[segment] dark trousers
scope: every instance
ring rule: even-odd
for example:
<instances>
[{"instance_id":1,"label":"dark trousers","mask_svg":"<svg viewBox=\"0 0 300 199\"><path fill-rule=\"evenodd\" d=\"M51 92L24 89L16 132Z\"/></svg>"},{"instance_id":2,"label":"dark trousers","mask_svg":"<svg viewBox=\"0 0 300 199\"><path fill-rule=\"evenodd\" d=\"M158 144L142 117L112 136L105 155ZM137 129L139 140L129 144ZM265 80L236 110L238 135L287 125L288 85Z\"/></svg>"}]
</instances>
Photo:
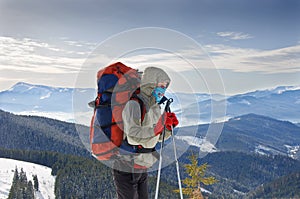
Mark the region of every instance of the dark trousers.
<instances>
[{"instance_id":1,"label":"dark trousers","mask_svg":"<svg viewBox=\"0 0 300 199\"><path fill-rule=\"evenodd\" d=\"M136 173L125 172L113 169L113 173L114 181L118 197L118 199L148 199L147 179L148 177L146 170L143 170L146 172Z\"/></svg>"}]
</instances>

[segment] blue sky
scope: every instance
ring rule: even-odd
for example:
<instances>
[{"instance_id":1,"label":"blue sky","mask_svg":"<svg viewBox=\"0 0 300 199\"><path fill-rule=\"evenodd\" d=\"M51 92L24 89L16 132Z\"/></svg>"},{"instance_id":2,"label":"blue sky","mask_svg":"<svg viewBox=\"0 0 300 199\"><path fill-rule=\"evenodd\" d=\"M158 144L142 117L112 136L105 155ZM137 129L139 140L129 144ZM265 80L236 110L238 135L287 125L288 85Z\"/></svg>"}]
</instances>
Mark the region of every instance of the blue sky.
<instances>
[{"instance_id":1,"label":"blue sky","mask_svg":"<svg viewBox=\"0 0 300 199\"><path fill-rule=\"evenodd\" d=\"M249 1L235 0L208 0L180 1L176 0L160 1L115 1L89 0L85 1L73 0L55 0L51 1L35 0L20 1L14 0L0 0L0 90L7 89L18 81L54 86L73 87L80 68L88 56L100 43L114 35L134 28L153 27L165 28L180 32L199 43L208 54L218 69L224 82L225 91L229 94L239 93L252 90L269 88L281 85L300 85L300 1L294 0L253 0ZM219 92L218 88L211 92ZM185 91L183 86L179 91Z\"/></svg>"}]
</instances>

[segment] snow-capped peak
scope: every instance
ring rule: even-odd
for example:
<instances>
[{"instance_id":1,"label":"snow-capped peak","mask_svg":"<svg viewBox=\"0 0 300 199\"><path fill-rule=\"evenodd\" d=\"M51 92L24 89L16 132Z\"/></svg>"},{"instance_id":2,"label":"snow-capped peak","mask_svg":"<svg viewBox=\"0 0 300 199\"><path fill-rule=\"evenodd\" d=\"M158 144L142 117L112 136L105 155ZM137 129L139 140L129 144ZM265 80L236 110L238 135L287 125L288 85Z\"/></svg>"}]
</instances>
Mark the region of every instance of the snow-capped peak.
<instances>
[{"instance_id":1,"label":"snow-capped peak","mask_svg":"<svg viewBox=\"0 0 300 199\"><path fill-rule=\"evenodd\" d=\"M13 92L18 92L22 93L30 90L34 88L36 88L36 86L34 85L23 82L20 82L11 87L8 91Z\"/></svg>"},{"instance_id":2,"label":"snow-capped peak","mask_svg":"<svg viewBox=\"0 0 300 199\"><path fill-rule=\"evenodd\" d=\"M280 86L282 87L278 87L274 89L273 88L273 93L280 94L284 93L283 92L296 90L300 90L300 86Z\"/></svg>"},{"instance_id":3,"label":"snow-capped peak","mask_svg":"<svg viewBox=\"0 0 300 199\"><path fill-rule=\"evenodd\" d=\"M247 96L250 96L258 98L268 96L272 94L279 94L279 95L287 91L300 90L300 85L298 86L281 86L273 88L271 88L263 90L258 90L251 92L235 95L241 97Z\"/></svg>"}]
</instances>

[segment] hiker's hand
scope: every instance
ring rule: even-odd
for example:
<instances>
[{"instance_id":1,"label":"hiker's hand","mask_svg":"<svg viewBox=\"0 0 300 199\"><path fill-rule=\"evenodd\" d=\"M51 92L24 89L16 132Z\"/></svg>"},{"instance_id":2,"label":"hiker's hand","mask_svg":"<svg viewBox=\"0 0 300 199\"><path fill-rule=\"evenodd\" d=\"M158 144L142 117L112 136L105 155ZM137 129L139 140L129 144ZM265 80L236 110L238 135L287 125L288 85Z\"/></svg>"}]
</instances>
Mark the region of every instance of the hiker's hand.
<instances>
[{"instance_id":1,"label":"hiker's hand","mask_svg":"<svg viewBox=\"0 0 300 199\"><path fill-rule=\"evenodd\" d=\"M176 127L179 123L179 122L177 118L175 113L171 112L173 113L166 113L166 117L167 117L165 124L166 124L166 128L169 130L172 130L172 126L173 128Z\"/></svg>"},{"instance_id":2,"label":"hiker's hand","mask_svg":"<svg viewBox=\"0 0 300 199\"><path fill-rule=\"evenodd\" d=\"M165 125L167 129L171 131L173 126L173 128L176 127L179 123L179 122L175 114L176 113L172 113L166 112L159 118L159 120L154 129L154 132L155 136L156 136L162 133L163 129L164 129L164 125Z\"/></svg>"}]
</instances>

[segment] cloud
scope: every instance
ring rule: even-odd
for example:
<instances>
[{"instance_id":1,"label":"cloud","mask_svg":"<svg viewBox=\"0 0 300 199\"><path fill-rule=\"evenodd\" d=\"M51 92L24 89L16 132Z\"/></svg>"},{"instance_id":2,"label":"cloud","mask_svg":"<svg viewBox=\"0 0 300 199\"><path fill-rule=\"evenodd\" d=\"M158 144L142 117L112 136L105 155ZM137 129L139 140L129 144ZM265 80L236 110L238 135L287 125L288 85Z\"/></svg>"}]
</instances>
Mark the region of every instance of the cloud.
<instances>
[{"instance_id":1,"label":"cloud","mask_svg":"<svg viewBox=\"0 0 300 199\"><path fill-rule=\"evenodd\" d=\"M293 46L282 48L270 50L249 49L245 48L238 48L229 46L221 45L206 45L205 48L211 55L213 61L217 67L217 68L231 70L237 72L259 72L268 74L283 73L289 73L300 72L300 45Z\"/></svg>"},{"instance_id":2,"label":"cloud","mask_svg":"<svg viewBox=\"0 0 300 199\"><path fill-rule=\"evenodd\" d=\"M186 49L179 52L167 52L159 49L155 51L146 51L144 49L126 54L122 57L111 58L102 54L90 59L90 64L95 64L97 65L104 64L110 61L122 61L133 66L140 67L152 65L168 67L175 71L183 71L190 70L193 66L202 69L212 69L212 65L211 61L220 69L226 69L238 72L245 72L284 73L300 72L300 45L292 46L278 49L266 50L243 48L214 44L216 45L207 45L203 47L211 57L209 58L204 51L200 52L193 49ZM34 73L59 74L75 74L79 72L87 57L96 44L80 41L72 41L66 38L60 45L54 45L49 43L28 38L18 39L10 37L0 37L0 70L25 71Z\"/></svg>"},{"instance_id":3,"label":"cloud","mask_svg":"<svg viewBox=\"0 0 300 199\"><path fill-rule=\"evenodd\" d=\"M0 37L0 57L1 89L12 84L12 80L51 85L60 86L73 86L79 72L86 73L85 79L83 83L86 85L93 85L95 81L94 76L92 77L99 68L116 61L121 61L128 65L141 70L148 66L162 67L170 72L174 72L202 71L221 69L239 73L258 72L264 74L291 74L300 72L300 45L291 46L272 50L265 50L235 47L219 44L209 45L203 46L203 52L198 49L182 49L177 52L167 52L162 49L152 50L143 49L127 53L120 57L110 57L109 53L102 53L98 54L96 49L93 57L89 54L96 48L96 44L80 41L73 41L67 38L62 38L59 44L52 43L28 38L18 39L10 37ZM88 66L85 68L80 68L83 66Z\"/></svg>"},{"instance_id":4,"label":"cloud","mask_svg":"<svg viewBox=\"0 0 300 199\"><path fill-rule=\"evenodd\" d=\"M138 66L143 65L147 66L151 65L168 67L175 71L190 71L194 68L201 70L210 69L214 70L215 68L219 69L230 70L234 72L240 72L244 73L251 72L256 72L268 74L276 74L300 72L300 45L291 46L287 47L269 50L265 50L248 48L241 48L219 44L212 45L203 46L209 57L203 52L196 51L192 49L182 50L179 52L174 53L170 52L160 52L149 54L144 54L130 55L129 56L117 59L134 66Z\"/></svg>"},{"instance_id":5,"label":"cloud","mask_svg":"<svg viewBox=\"0 0 300 199\"><path fill-rule=\"evenodd\" d=\"M228 38L234 40L241 40L250 39L254 37L250 35L245 33L239 32L218 32L217 34L218 36Z\"/></svg>"},{"instance_id":6,"label":"cloud","mask_svg":"<svg viewBox=\"0 0 300 199\"><path fill-rule=\"evenodd\" d=\"M17 39L10 37L0 37L0 62L1 70L24 71L29 71L35 73L46 73L50 74L63 73L76 73L80 68L84 60L88 53L88 51L81 54L79 50L79 52L66 47L65 48L29 38Z\"/></svg>"},{"instance_id":7,"label":"cloud","mask_svg":"<svg viewBox=\"0 0 300 199\"><path fill-rule=\"evenodd\" d=\"M64 86L71 86L74 80L80 70L82 65L91 51L91 48L96 44L86 43L82 41L71 42L70 40L66 41L62 40L57 43L52 43L29 38L25 38L17 39L18 38L0 36L0 56L1 90L5 87L10 86L12 82L23 81L34 83L53 84L58 84Z\"/></svg>"}]
</instances>

